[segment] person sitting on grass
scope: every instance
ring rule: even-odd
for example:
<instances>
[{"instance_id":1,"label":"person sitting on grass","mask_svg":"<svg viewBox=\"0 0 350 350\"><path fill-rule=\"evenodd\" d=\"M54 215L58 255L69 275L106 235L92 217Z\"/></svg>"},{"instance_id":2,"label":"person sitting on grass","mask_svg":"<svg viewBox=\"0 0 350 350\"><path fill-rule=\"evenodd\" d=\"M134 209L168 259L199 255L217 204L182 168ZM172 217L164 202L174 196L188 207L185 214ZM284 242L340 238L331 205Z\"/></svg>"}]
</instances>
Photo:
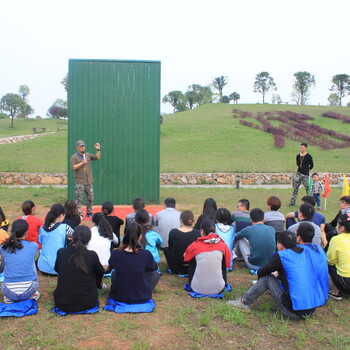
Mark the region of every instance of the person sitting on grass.
<instances>
[{"instance_id":1,"label":"person sitting on grass","mask_svg":"<svg viewBox=\"0 0 350 350\"><path fill-rule=\"evenodd\" d=\"M142 198L138 197L133 200L133 209L134 211L126 216L126 219L124 231L125 234L128 225L136 221L136 212L140 209L144 209L146 204L145 205L145 201ZM152 214L150 212L149 214L149 219L148 223L152 226L154 225L154 219Z\"/></svg>"},{"instance_id":2,"label":"person sitting on grass","mask_svg":"<svg viewBox=\"0 0 350 350\"><path fill-rule=\"evenodd\" d=\"M2 229L6 232L8 231L9 223L9 222L6 218L6 217L0 205L0 229Z\"/></svg>"},{"instance_id":3,"label":"person sitting on grass","mask_svg":"<svg viewBox=\"0 0 350 350\"><path fill-rule=\"evenodd\" d=\"M97 254L101 263L107 271L108 265L108 261L110 257L111 253L111 244L112 242L116 245L120 242L112 230L112 227L105 217L103 213L99 212L94 214L92 218L92 221L94 225L91 229L91 238L86 248L89 250L95 251Z\"/></svg>"},{"instance_id":4,"label":"person sitting on grass","mask_svg":"<svg viewBox=\"0 0 350 350\"><path fill-rule=\"evenodd\" d=\"M18 219L22 219L26 221L27 222L29 227L27 235L26 240L34 242L38 244L39 248L40 249L41 249L41 245L38 241L39 230L43 224L42 220L38 217L34 215L35 213L35 205L32 201L28 200L24 202L23 201L22 207L23 215L19 217L18 218Z\"/></svg>"},{"instance_id":5,"label":"person sitting on grass","mask_svg":"<svg viewBox=\"0 0 350 350\"><path fill-rule=\"evenodd\" d=\"M160 260L160 256L159 254L158 247L160 247L162 243L162 238L157 232L153 230L153 226L149 222L149 213L144 209L140 209L136 212L135 219L136 223L140 225L141 229L141 238L140 243L142 248L150 251L152 254L157 264L159 264Z\"/></svg>"},{"instance_id":6,"label":"person sitting on grass","mask_svg":"<svg viewBox=\"0 0 350 350\"><path fill-rule=\"evenodd\" d=\"M201 215L199 216L195 225L194 228L199 230L201 225L201 223L205 218L211 220L215 223L216 223L216 220L217 204L214 198L207 198L204 203L203 206L203 210Z\"/></svg>"},{"instance_id":7,"label":"person sitting on grass","mask_svg":"<svg viewBox=\"0 0 350 350\"><path fill-rule=\"evenodd\" d=\"M188 264L184 264L184 253L188 246L195 241L200 237L200 231L193 228L194 220L194 214L188 210L184 210L180 215L180 228L175 228L170 231L169 236L168 243L168 247L164 248L164 252L165 256L168 266L172 273L182 275L188 275Z\"/></svg>"},{"instance_id":8,"label":"person sitting on grass","mask_svg":"<svg viewBox=\"0 0 350 350\"><path fill-rule=\"evenodd\" d=\"M46 216L44 224L40 229L38 241L42 246L38 260L38 269L45 274L53 275L57 275L57 273L54 269L58 249L65 247L69 241L71 241L73 231L70 226L62 222L65 216L65 210L63 204L53 204Z\"/></svg>"},{"instance_id":9,"label":"person sitting on grass","mask_svg":"<svg viewBox=\"0 0 350 350\"><path fill-rule=\"evenodd\" d=\"M78 226L80 225L81 221L81 217L79 214L78 207L76 201L72 200L67 200L64 205L65 209L65 219L64 217L63 223L64 223L70 226L73 230Z\"/></svg>"},{"instance_id":10,"label":"person sitting on grass","mask_svg":"<svg viewBox=\"0 0 350 350\"><path fill-rule=\"evenodd\" d=\"M109 262L110 269L115 269L112 271L111 286L109 297L116 301L131 304L138 304L143 303L152 298L152 291L155 287L160 279L160 275L157 271L158 266L149 250L141 248L140 242L141 236L141 227L136 223L131 223L127 228L119 250L113 250Z\"/></svg>"},{"instance_id":11,"label":"person sitting on grass","mask_svg":"<svg viewBox=\"0 0 350 350\"><path fill-rule=\"evenodd\" d=\"M339 206L340 210L339 211L335 217L330 223L334 228L336 228L338 223L338 219L341 215L350 213L350 196L342 196L339 200Z\"/></svg>"},{"instance_id":12,"label":"person sitting on grass","mask_svg":"<svg viewBox=\"0 0 350 350\"><path fill-rule=\"evenodd\" d=\"M236 233L237 233L248 226L251 226L252 224L250 217L249 208L250 210L250 204L249 200L245 199L240 199L238 202L237 206L236 211L233 212L231 217L233 222L235 223L235 229Z\"/></svg>"},{"instance_id":13,"label":"person sitting on grass","mask_svg":"<svg viewBox=\"0 0 350 350\"><path fill-rule=\"evenodd\" d=\"M268 210L264 215L264 224L270 226L272 226L275 230L275 235L277 236L279 232L280 232L284 231L285 223L285 219L283 215L283 214L278 211L282 205L281 201L278 197L274 196L270 196L267 200L267 206Z\"/></svg>"},{"instance_id":14,"label":"person sitting on grass","mask_svg":"<svg viewBox=\"0 0 350 350\"><path fill-rule=\"evenodd\" d=\"M119 243L115 245L115 244L112 243L112 247L115 248L119 247L120 241L120 228L124 223L124 221L115 215L112 215L114 211L114 207L112 203L113 202L107 201L102 204L102 212L105 216L105 217L111 225L113 233L115 234L118 239Z\"/></svg>"},{"instance_id":15,"label":"person sitting on grass","mask_svg":"<svg viewBox=\"0 0 350 350\"><path fill-rule=\"evenodd\" d=\"M314 207L311 204L305 203L300 206L298 214L299 222L293 225L288 228L288 231L295 233L296 233L297 229L301 222L305 222L309 223L314 227L315 233L312 243L316 244L321 245L321 236L322 236L321 232L320 227L311 221L315 211ZM325 240L325 236L324 234L324 238Z\"/></svg>"},{"instance_id":16,"label":"person sitting on grass","mask_svg":"<svg viewBox=\"0 0 350 350\"><path fill-rule=\"evenodd\" d=\"M214 222L208 219L204 219L202 222L200 231L201 235L197 240L187 247L184 256L184 261L189 263L189 283L193 291L200 294L209 295L217 294L224 290L227 282L226 269L230 267L231 261L231 252L226 244L215 232L215 226Z\"/></svg>"},{"instance_id":17,"label":"person sitting on grass","mask_svg":"<svg viewBox=\"0 0 350 350\"><path fill-rule=\"evenodd\" d=\"M7 232L1 227L2 219L0 214L0 245L4 243L5 241L9 236Z\"/></svg>"},{"instance_id":18,"label":"person sitting on grass","mask_svg":"<svg viewBox=\"0 0 350 350\"><path fill-rule=\"evenodd\" d=\"M55 306L65 312L76 312L88 310L96 306L98 302L98 288L101 288L102 280L105 270L101 264L96 252L87 250L87 245L91 238L91 230L86 226L82 225L75 228L72 239L72 245L66 248L62 248L57 251L57 258L54 267L58 274L57 287L53 293Z\"/></svg>"},{"instance_id":19,"label":"person sitting on grass","mask_svg":"<svg viewBox=\"0 0 350 350\"><path fill-rule=\"evenodd\" d=\"M264 225L264 212L259 208L255 208L250 213L250 217L253 225L246 227L236 234L236 246L235 250L238 257L243 257L245 263L249 269L257 270L268 262L276 249L275 232L274 228L270 226Z\"/></svg>"},{"instance_id":20,"label":"person sitting on grass","mask_svg":"<svg viewBox=\"0 0 350 350\"><path fill-rule=\"evenodd\" d=\"M325 304L328 298L328 287L327 262L325 254L319 246L311 244L313 236L313 231L309 224L302 224L296 236L292 233L288 231L284 231L279 234L277 246L278 250L267 264L258 270L258 280L243 296L235 300L228 301L227 304L245 310L250 311L250 307L265 291L269 291L277 306L280 312L291 319L296 320L304 319L314 313L316 308ZM309 225L306 229L302 225Z\"/></svg>"},{"instance_id":21,"label":"person sitting on grass","mask_svg":"<svg viewBox=\"0 0 350 350\"><path fill-rule=\"evenodd\" d=\"M4 295L4 303L10 303L21 300L32 299L36 300L39 298L37 272L34 262L35 256L38 250L38 245L34 242L27 241L26 238L28 230L28 223L22 219L18 219L13 222L11 230L12 232L10 236L3 244L0 250L0 257L1 264L0 271L4 270L4 281L2 284L1 289Z\"/></svg>"},{"instance_id":22,"label":"person sitting on grass","mask_svg":"<svg viewBox=\"0 0 350 350\"><path fill-rule=\"evenodd\" d=\"M337 227L338 235L333 237L330 241L327 253L329 274L333 282L334 286L333 290L330 291L329 295L336 300L342 300L342 293L346 294L350 294L350 213L340 215L338 219L338 223Z\"/></svg>"}]
</instances>

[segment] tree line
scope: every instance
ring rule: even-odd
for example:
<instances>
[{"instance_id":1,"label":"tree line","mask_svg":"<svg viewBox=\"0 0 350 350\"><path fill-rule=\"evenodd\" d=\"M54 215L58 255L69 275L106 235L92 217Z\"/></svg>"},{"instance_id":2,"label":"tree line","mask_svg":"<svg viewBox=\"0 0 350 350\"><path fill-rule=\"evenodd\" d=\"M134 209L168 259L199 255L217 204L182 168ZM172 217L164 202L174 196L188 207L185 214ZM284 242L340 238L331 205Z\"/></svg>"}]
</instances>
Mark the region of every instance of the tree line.
<instances>
[{"instance_id":1,"label":"tree line","mask_svg":"<svg viewBox=\"0 0 350 350\"><path fill-rule=\"evenodd\" d=\"M232 101L236 104L240 98L240 94L236 92L226 95L223 94L223 89L228 83L228 76L213 77L211 84L204 86L197 84L189 85L186 93L178 90L171 91L163 97L162 102L171 104L174 113L192 109L206 103L213 103L215 100L221 103L229 103ZM316 86L315 76L306 71L299 71L294 74L293 88L290 99L298 105L303 105L307 104L311 93L311 89ZM342 105L342 98L350 94L350 76L346 74L337 74L332 77L330 91L332 91L328 98L328 105L333 106ZM267 72L263 71L256 75L253 86L253 92L262 94L262 103L265 103L266 94L277 90L277 86L272 76ZM282 103L281 97L277 94L272 94L272 103ZM217 89L217 93L212 92L212 88Z\"/></svg>"}]
</instances>

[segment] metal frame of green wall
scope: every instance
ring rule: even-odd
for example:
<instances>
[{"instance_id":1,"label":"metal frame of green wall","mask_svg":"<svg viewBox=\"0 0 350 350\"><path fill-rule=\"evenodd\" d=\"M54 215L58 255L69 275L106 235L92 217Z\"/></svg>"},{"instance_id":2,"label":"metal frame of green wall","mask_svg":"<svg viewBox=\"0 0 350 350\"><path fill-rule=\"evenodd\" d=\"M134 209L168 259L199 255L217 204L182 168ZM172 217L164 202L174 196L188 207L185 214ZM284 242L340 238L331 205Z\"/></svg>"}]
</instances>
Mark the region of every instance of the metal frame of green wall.
<instances>
[{"instance_id":1,"label":"metal frame of green wall","mask_svg":"<svg viewBox=\"0 0 350 350\"><path fill-rule=\"evenodd\" d=\"M160 61L90 60L70 59L69 64L68 87L68 154L72 155L76 150L75 145L76 141L82 139L86 144L86 152L95 154L94 143L99 142L101 146L101 160L93 162L95 204L100 204L108 200L115 204L131 204L135 197L143 197L147 203L159 203L160 150ZM75 198L74 189L74 175L68 161L68 198Z\"/></svg>"}]
</instances>

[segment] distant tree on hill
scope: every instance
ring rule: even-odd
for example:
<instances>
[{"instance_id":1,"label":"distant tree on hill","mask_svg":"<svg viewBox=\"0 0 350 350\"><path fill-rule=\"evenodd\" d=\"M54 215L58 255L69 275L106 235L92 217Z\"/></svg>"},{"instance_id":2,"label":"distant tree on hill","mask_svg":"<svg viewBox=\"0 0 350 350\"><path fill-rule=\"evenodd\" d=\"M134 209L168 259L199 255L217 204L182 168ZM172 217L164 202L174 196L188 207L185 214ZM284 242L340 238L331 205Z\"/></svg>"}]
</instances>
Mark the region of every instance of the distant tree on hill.
<instances>
[{"instance_id":1,"label":"distant tree on hill","mask_svg":"<svg viewBox=\"0 0 350 350\"><path fill-rule=\"evenodd\" d=\"M328 98L328 102L329 106L338 106L339 102L339 97L337 93L331 93Z\"/></svg>"},{"instance_id":2,"label":"distant tree on hill","mask_svg":"<svg viewBox=\"0 0 350 350\"><path fill-rule=\"evenodd\" d=\"M30 92L30 90L28 86L26 85L21 85L19 88L19 93L22 97L23 101L25 104L25 105L22 109L20 114L16 117L21 118L25 118L34 113L34 109L29 105L27 97L29 96Z\"/></svg>"},{"instance_id":3,"label":"distant tree on hill","mask_svg":"<svg viewBox=\"0 0 350 350\"><path fill-rule=\"evenodd\" d=\"M235 101L233 102L237 104L239 99L240 99L240 94L236 92L234 92L229 95L230 100Z\"/></svg>"},{"instance_id":4,"label":"distant tree on hill","mask_svg":"<svg viewBox=\"0 0 350 350\"><path fill-rule=\"evenodd\" d=\"M212 102L212 98L213 94L209 86L202 86L198 84L193 84L189 86L188 85L188 89L185 95L189 108L190 109L194 108L203 104L210 103Z\"/></svg>"},{"instance_id":5,"label":"distant tree on hill","mask_svg":"<svg viewBox=\"0 0 350 350\"><path fill-rule=\"evenodd\" d=\"M30 93L30 90L28 86L26 85L21 85L19 88L19 94L22 96L23 102L24 100L27 104L27 97Z\"/></svg>"},{"instance_id":6,"label":"distant tree on hill","mask_svg":"<svg viewBox=\"0 0 350 350\"><path fill-rule=\"evenodd\" d=\"M315 79L313 74L312 76L309 72L303 71L299 71L295 73L294 74L294 78L295 78L293 86L292 100L298 105L305 105L310 95L310 90L314 85L315 87Z\"/></svg>"},{"instance_id":7,"label":"distant tree on hill","mask_svg":"<svg viewBox=\"0 0 350 350\"><path fill-rule=\"evenodd\" d=\"M183 111L187 109L187 103L185 95L180 91L178 90L174 90L176 91L171 91L166 95L163 97L162 102L165 103L170 103L173 107L174 108L173 113L179 112Z\"/></svg>"},{"instance_id":8,"label":"distant tree on hill","mask_svg":"<svg viewBox=\"0 0 350 350\"><path fill-rule=\"evenodd\" d=\"M62 118L67 118L68 116L68 112L67 101L66 101L62 99L58 99L54 101L54 102L47 112L47 116L57 119Z\"/></svg>"},{"instance_id":9,"label":"distant tree on hill","mask_svg":"<svg viewBox=\"0 0 350 350\"><path fill-rule=\"evenodd\" d=\"M215 89L217 89L219 92L219 101L222 102L223 90L224 86L228 84L228 80L227 76L219 76L221 77L217 77L213 78L212 82Z\"/></svg>"},{"instance_id":10,"label":"distant tree on hill","mask_svg":"<svg viewBox=\"0 0 350 350\"><path fill-rule=\"evenodd\" d=\"M272 78L268 72L262 72L256 75L254 84L253 88L254 92L257 92L262 94L263 98L263 103L265 103L265 96L269 91L273 91L277 90L276 85L273 78Z\"/></svg>"},{"instance_id":11,"label":"distant tree on hill","mask_svg":"<svg viewBox=\"0 0 350 350\"><path fill-rule=\"evenodd\" d=\"M349 75L345 74L339 74L332 77L332 88L331 86L330 91L334 91L337 93L339 100L339 106L343 105L342 104L342 97L349 95L350 91L350 79Z\"/></svg>"},{"instance_id":12,"label":"distant tree on hill","mask_svg":"<svg viewBox=\"0 0 350 350\"><path fill-rule=\"evenodd\" d=\"M221 102L224 103L225 103L229 104L230 102L230 97L226 95L225 95L223 96L222 97Z\"/></svg>"},{"instance_id":13,"label":"distant tree on hill","mask_svg":"<svg viewBox=\"0 0 350 350\"><path fill-rule=\"evenodd\" d=\"M272 97L272 101L271 99L272 104L277 104L275 103L279 104L282 103L282 100L279 94L273 94Z\"/></svg>"},{"instance_id":14,"label":"distant tree on hill","mask_svg":"<svg viewBox=\"0 0 350 350\"><path fill-rule=\"evenodd\" d=\"M65 91L68 92L68 73L67 73L62 80L61 83L64 87Z\"/></svg>"},{"instance_id":15,"label":"distant tree on hill","mask_svg":"<svg viewBox=\"0 0 350 350\"><path fill-rule=\"evenodd\" d=\"M23 111L26 107L26 103L24 102L22 97L18 94L8 93L1 98L0 103L0 110L4 112L8 112L11 119L11 128L13 128L13 126L14 118L18 117Z\"/></svg>"}]
</instances>

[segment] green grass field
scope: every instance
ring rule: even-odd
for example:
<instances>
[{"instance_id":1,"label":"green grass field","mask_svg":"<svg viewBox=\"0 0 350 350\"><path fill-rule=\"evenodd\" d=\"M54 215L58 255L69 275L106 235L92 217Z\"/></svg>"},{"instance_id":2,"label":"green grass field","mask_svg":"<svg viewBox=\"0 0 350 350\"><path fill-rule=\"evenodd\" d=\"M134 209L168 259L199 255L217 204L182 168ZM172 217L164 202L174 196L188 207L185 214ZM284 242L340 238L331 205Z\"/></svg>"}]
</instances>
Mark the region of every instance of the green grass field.
<instances>
[{"instance_id":1,"label":"green grass field","mask_svg":"<svg viewBox=\"0 0 350 350\"><path fill-rule=\"evenodd\" d=\"M346 134L350 134L350 125L319 116L323 113L330 110L350 116L350 108L346 107L267 105L254 104L245 105L209 104L193 110L164 116L164 121L161 127L161 152L160 156L161 172L295 172L295 157L299 149L299 142L286 139L286 146L282 149L277 149L274 145L273 136L262 131L256 130L239 124L239 119L232 118L232 109L236 108L255 113L260 112L278 110L290 110L300 113L305 113L316 118L314 124ZM41 136L33 140L15 144L1 145L0 160L0 171L45 172L65 172L67 165L66 134L67 124L63 121L38 119L27 119L25 120L16 120L14 129L9 128L9 120L0 120L0 137L24 134L32 134L32 127L47 127L49 131L56 131L58 124L61 131L45 136ZM309 151L313 156L315 164L314 170L320 172L346 172L349 148L330 150L323 150L310 144ZM93 147L88 145L87 151L93 152ZM103 138L99 141L103 144Z\"/></svg>"}]
</instances>

